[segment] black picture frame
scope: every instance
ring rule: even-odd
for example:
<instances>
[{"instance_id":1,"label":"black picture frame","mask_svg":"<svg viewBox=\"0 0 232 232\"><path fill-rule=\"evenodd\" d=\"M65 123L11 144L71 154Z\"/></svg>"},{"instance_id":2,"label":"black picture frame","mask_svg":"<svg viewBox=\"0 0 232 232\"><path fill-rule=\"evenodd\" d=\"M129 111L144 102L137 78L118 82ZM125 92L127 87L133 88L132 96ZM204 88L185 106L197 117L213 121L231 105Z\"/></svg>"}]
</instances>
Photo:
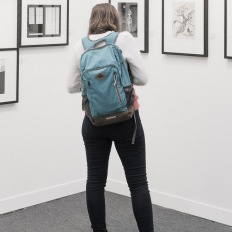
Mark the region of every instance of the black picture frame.
<instances>
[{"instance_id":1,"label":"black picture frame","mask_svg":"<svg viewBox=\"0 0 232 232\"><path fill-rule=\"evenodd\" d=\"M144 1L144 35L143 39L144 38L143 46L144 47L140 48L140 52L143 53L149 53L149 0L141 0ZM120 3L127 3L127 0L122 0L124 1L120 1ZM112 4L114 0L109 0L109 3ZM132 2L136 3L136 0L135 0ZM129 1L128 2L129 4Z\"/></svg>"},{"instance_id":2,"label":"black picture frame","mask_svg":"<svg viewBox=\"0 0 232 232\"><path fill-rule=\"evenodd\" d=\"M224 26L225 24L224 31L224 58L227 59L232 59L232 53L230 56L228 53L228 29L227 31L228 25L228 19L227 21L228 15L228 0L224 0L224 8L225 12L224 17L225 15L224 20Z\"/></svg>"},{"instance_id":3,"label":"black picture frame","mask_svg":"<svg viewBox=\"0 0 232 232\"><path fill-rule=\"evenodd\" d=\"M169 55L176 55L187 56L204 57L208 57L208 0L203 0L204 9L203 12L204 12L203 19L204 19L203 26L204 29L203 34L204 38L203 39L203 49L202 53L196 53L174 52L170 52L165 50L165 1L171 1L169 0L162 0L162 54Z\"/></svg>"},{"instance_id":4,"label":"black picture frame","mask_svg":"<svg viewBox=\"0 0 232 232\"><path fill-rule=\"evenodd\" d=\"M33 3L29 3L27 6L23 6L27 9L27 17L25 17L27 21L26 24L28 29L29 21L29 7L33 6L36 7L40 7L44 9L48 7L58 7L59 5L59 13L60 11L59 20L59 34L53 35L44 35L32 36L28 36L28 30L27 28L27 32L23 33L23 16L22 9L24 1L25 0L18 0L18 47L20 48L33 47L37 47L58 46L65 46L69 45L69 0L63 0L64 4L68 7L65 9L65 13L67 17L63 17L61 12L61 8L62 6L58 4L56 4L56 0L54 0L54 4L40 4L40 0L34 0ZM44 39L48 38L50 40L57 38L62 35L65 36L65 41L59 42L52 42L44 43L35 42L34 44L28 43L30 44L25 44L25 42L21 41L26 39L22 39L23 35L30 39L34 38L39 40L39 38ZM62 20L65 20L65 30L62 26ZM43 14L44 25L45 23L45 14ZM45 26L43 26L43 32Z\"/></svg>"},{"instance_id":5,"label":"black picture frame","mask_svg":"<svg viewBox=\"0 0 232 232\"><path fill-rule=\"evenodd\" d=\"M8 104L17 103L19 102L19 48L12 48L10 49L0 49L0 53L2 52L6 52L10 51L8 52L15 51L16 53L16 65L15 82L15 99L10 99L2 101L1 98L1 94L3 94L1 91L0 98L0 105L4 105ZM2 92L2 87L0 87L0 88ZM0 81L1 83L1 79Z\"/></svg>"}]
</instances>

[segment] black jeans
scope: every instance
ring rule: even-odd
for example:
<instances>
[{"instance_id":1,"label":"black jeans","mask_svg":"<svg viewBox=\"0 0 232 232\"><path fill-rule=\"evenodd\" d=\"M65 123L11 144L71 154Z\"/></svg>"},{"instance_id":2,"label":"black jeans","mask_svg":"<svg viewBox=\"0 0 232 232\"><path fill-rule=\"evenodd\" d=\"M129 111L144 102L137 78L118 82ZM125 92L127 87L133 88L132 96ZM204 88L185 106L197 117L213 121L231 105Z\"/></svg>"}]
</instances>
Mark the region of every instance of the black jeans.
<instances>
[{"instance_id":1,"label":"black jeans","mask_svg":"<svg viewBox=\"0 0 232 232\"><path fill-rule=\"evenodd\" d=\"M126 121L101 127L97 127L93 125L86 115L83 121L82 130L83 139L85 143L88 173L86 187L86 197L88 213L91 223L91 227L95 232L106 231L105 195L104 194L107 179L108 169L108 164L112 143L114 141L116 149L122 163L125 173L131 196L133 212L140 232L154 232L153 219L152 205L148 186L146 170L145 141L144 133L138 110L135 113L137 124L137 132L134 146L131 142L135 124L134 117Z\"/></svg>"}]
</instances>

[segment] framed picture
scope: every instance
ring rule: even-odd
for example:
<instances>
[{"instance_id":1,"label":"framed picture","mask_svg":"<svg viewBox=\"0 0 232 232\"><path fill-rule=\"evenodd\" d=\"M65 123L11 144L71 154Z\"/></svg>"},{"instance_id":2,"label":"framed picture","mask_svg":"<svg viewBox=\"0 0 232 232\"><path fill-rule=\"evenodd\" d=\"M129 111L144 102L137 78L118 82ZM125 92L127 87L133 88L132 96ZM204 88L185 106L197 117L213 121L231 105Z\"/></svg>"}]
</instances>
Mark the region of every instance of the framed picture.
<instances>
[{"instance_id":1,"label":"framed picture","mask_svg":"<svg viewBox=\"0 0 232 232\"><path fill-rule=\"evenodd\" d=\"M162 54L184 55L189 56L193 56L208 57L208 0L162 0Z\"/></svg>"},{"instance_id":2,"label":"framed picture","mask_svg":"<svg viewBox=\"0 0 232 232\"><path fill-rule=\"evenodd\" d=\"M110 3L118 10L120 18L120 30L123 31L129 31L136 39L138 46L139 47L141 52L146 53L150 52L149 51L149 0L109 0L109 4Z\"/></svg>"},{"instance_id":3,"label":"framed picture","mask_svg":"<svg viewBox=\"0 0 232 232\"><path fill-rule=\"evenodd\" d=\"M230 0L225 0L225 58L228 59L232 59L232 1Z\"/></svg>"},{"instance_id":4,"label":"framed picture","mask_svg":"<svg viewBox=\"0 0 232 232\"><path fill-rule=\"evenodd\" d=\"M15 48L17 48L17 0L1 0L0 3L0 49Z\"/></svg>"},{"instance_id":5,"label":"framed picture","mask_svg":"<svg viewBox=\"0 0 232 232\"><path fill-rule=\"evenodd\" d=\"M19 0L18 6L20 15L19 17L20 21L18 25L18 47L28 47L49 46L68 45L69 15L69 0Z\"/></svg>"},{"instance_id":6,"label":"framed picture","mask_svg":"<svg viewBox=\"0 0 232 232\"><path fill-rule=\"evenodd\" d=\"M18 102L18 86L19 66L19 53L18 49L0 49L0 105L5 104L14 103Z\"/></svg>"}]
</instances>

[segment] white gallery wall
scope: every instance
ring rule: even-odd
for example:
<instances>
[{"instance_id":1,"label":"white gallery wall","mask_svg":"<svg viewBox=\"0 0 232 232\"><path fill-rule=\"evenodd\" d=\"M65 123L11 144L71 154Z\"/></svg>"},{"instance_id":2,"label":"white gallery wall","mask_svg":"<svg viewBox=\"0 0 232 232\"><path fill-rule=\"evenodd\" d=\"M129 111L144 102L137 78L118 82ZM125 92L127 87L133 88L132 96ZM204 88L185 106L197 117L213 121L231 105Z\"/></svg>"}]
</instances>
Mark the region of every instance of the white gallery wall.
<instances>
[{"instance_id":1,"label":"white gallery wall","mask_svg":"<svg viewBox=\"0 0 232 232\"><path fill-rule=\"evenodd\" d=\"M140 112L145 131L147 146L147 167L149 186L153 203L226 224L232 226L232 171L231 167L232 159L232 90L232 61L224 60L224 6L223 1L213 0L209 1L209 58L203 58L161 55L161 0L150 1L150 54L143 54L150 72L150 79L147 86L135 88L140 98ZM107 1L91 0L80 1L70 0L70 45L65 47L53 47L20 49L20 67L19 100L18 104L0 106L0 214L84 191L87 173L85 153L81 135L81 127L83 116L81 109L81 96L77 94L69 95L66 89L66 78L74 43L87 33L88 21L91 9L95 4ZM121 162L114 148L110 158L108 179L106 190L130 196Z\"/></svg>"},{"instance_id":2,"label":"white gallery wall","mask_svg":"<svg viewBox=\"0 0 232 232\"><path fill-rule=\"evenodd\" d=\"M74 43L87 33L87 27L90 13L93 6L102 1L96 1L88 0L82 1L70 0L70 46L56 47L25 48L20 49L19 94L19 103L10 105L0 105L0 112L0 214L72 194L83 191L85 191L86 175L86 163L85 152L81 134L81 126L84 114L81 110L81 99L80 95L70 95L67 91L66 86L66 82L68 70Z\"/></svg>"}]
</instances>

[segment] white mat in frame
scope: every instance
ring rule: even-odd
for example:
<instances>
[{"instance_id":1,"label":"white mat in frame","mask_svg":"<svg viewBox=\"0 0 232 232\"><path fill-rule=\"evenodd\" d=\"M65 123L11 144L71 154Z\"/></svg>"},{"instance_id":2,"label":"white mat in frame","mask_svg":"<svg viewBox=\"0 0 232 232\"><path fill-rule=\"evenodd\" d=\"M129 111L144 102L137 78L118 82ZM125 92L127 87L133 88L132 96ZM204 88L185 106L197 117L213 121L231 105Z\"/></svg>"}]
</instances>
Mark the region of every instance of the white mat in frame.
<instances>
[{"instance_id":1,"label":"white mat in frame","mask_svg":"<svg viewBox=\"0 0 232 232\"><path fill-rule=\"evenodd\" d=\"M232 0L225 0L225 58L232 59Z\"/></svg>"},{"instance_id":2,"label":"white mat in frame","mask_svg":"<svg viewBox=\"0 0 232 232\"><path fill-rule=\"evenodd\" d=\"M1 0L0 3L0 49L15 48L17 48L17 0Z\"/></svg>"}]
</instances>

